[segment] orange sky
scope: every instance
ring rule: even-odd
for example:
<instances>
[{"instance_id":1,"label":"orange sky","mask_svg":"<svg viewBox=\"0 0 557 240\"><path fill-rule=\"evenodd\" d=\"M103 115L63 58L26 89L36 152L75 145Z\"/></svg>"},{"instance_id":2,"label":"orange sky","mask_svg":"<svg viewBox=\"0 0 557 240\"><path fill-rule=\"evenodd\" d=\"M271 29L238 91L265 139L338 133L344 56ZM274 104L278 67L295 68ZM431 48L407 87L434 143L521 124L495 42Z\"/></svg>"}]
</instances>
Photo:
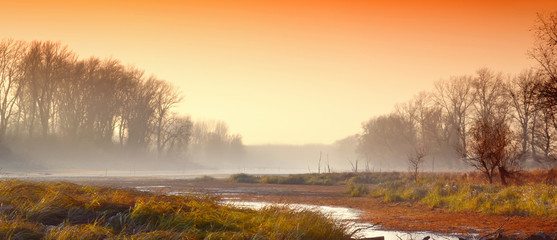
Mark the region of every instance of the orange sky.
<instances>
[{"instance_id":1,"label":"orange sky","mask_svg":"<svg viewBox=\"0 0 557 240\"><path fill-rule=\"evenodd\" d=\"M482 67L514 74L534 64L525 55L532 43L530 29L538 12L557 10L557 0L505 1L323 1L209 0L197 1L106 1L13 1L1 0L3 5L0 20L0 36L17 39L62 41L82 57L95 56L116 58L127 64L132 64L180 87L186 98L179 110L197 119L219 119L228 122L232 131L243 135L245 144L284 143L329 143L360 131L362 121L391 111L395 103L408 100L419 91L432 89L434 81L454 75L469 74Z\"/></svg>"}]
</instances>

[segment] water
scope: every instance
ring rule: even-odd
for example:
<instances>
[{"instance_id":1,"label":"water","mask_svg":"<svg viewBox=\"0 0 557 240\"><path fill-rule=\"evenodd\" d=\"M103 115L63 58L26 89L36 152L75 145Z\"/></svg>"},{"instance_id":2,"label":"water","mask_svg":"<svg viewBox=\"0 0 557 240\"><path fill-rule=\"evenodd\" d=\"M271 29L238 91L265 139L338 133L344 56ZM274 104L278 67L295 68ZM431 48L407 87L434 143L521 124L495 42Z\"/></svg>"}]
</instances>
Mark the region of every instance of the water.
<instances>
[{"instance_id":1,"label":"water","mask_svg":"<svg viewBox=\"0 0 557 240\"><path fill-rule=\"evenodd\" d=\"M283 204L263 202L249 202L232 199L223 201L222 203L231 205L242 208L260 209L266 206L286 206L293 209L311 210L312 211L318 212L344 222L350 226L349 232L355 232L353 238L367 238L383 236L387 240L421 240L428 236L432 239L445 240L458 240L458 237L449 235L442 235L426 232L406 232L398 231L382 230L380 226L367 223L359 222L360 216L362 212L359 210L345 207L327 206L304 204Z\"/></svg>"},{"instance_id":2,"label":"water","mask_svg":"<svg viewBox=\"0 0 557 240\"><path fill-rule=\"evenodd\" d=\"M125 170L117 170L108 168L104 170L87 170L75 169L59 170L13 171L0 169L0 176L7 178L49 178L72 177L127 177L131 176L136 177L159 177L185 179L191 179L205 175L225 178L232 174L243 173L255 175L284 174L284 175L291 174L307 173L308 169L294 168L240 168L218 169L187 169L168 171L137 170L133 169Z\"/></svg>"}]
</instances>

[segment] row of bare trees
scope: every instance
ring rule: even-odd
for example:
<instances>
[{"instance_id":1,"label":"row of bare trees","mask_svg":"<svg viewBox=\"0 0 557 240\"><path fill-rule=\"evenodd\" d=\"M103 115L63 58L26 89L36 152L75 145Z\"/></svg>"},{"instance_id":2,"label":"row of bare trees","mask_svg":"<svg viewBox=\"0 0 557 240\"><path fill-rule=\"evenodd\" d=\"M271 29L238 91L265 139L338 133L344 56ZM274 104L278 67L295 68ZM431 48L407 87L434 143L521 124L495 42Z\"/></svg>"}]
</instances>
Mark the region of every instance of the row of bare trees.
<instances>
[{"instance_id":1,"label":"row of bare trees","mask_svg":"<svg viewBox=\"0 0 557 240\"><path fill-rule=\"evenodd\" d=\"M366 159L386 168L405 165L408 160L414 173L422 160L428 159L433 162L435 158L439 167L454 169L461 167L459 161L464 160L487 174L490 181L496 171L510 173L518 167L519 158L524 163L528 158L541 166L553 166L556 162L555 153L556 127L554 114L542 105L539 95L545 79L543 74L534 70L527 70L516 76L508 76L483 68L474 75L459 76L436 82L434 92L421 92L408 102L397 105L395 110L390 114L373 118L363 124L363 131L360 135L359 151Z\"/></svg>"},{"instance_id":2,"label":"row of bare trees","mask_svg":"<svg viewBox=\"0 0 557 240\"><path fill-rule=\"evenodd\" d=\"M142 70L129 66L125 66L117 60L96 58L80 59L76 54L60 43L48 41L38 41L28 42L5 39L0 42L0 143L5 146L17 143L61 141L67 143L90 144L101 150L120 149L132 152L152 152L158 157L184 157L191 139L194 124L189 117L177 114L174 109L183 98L176 88L168 82L152 76L146 76Z\"/></svg>"},{"instance_id":3,"label":"row of bare trees","mask_svg":"<svg viewBox=\"0 0 557 240\"><path fill-rule=\"evenodd\" d=\"M536 45L528 54L538 62L540 67L536 69L529 69L513 76L495 72L486 68L479 69L474 75L457 76L435 82L435 89L430 92L421 92L408 102L396 106L394 111L390 114L373 118L363 124L358 151L364 157L375 164L387 168L409 164L412 172L417 175L418 169L427 158L434 167L436 159L438 166L450 169L461 168L463 162L481 171L491 183L495 175L499 175L502 183L506 184L508 177L521 167L528 164L540 167L552 167L556 165L557 109L557 12L547 15L539 15L538 23L535 29Z\"/></svg>"},{"instance_id":4,"label":"row of bare trees","mask_svg":"<svg viewBox=\"0 0 557 240\"><path fill-rule=\"evenodd\" d=\"M245 155L245 150L242 141L242 137L238 134L234 134L230 133L228 125L224 121L210 120L203 121L198 121L193 124L192 137L189 150L190 155L194 158L197 163L213 166L224 167L238 167L238 164L241 162Z\"/></svg>"}]
</instances>

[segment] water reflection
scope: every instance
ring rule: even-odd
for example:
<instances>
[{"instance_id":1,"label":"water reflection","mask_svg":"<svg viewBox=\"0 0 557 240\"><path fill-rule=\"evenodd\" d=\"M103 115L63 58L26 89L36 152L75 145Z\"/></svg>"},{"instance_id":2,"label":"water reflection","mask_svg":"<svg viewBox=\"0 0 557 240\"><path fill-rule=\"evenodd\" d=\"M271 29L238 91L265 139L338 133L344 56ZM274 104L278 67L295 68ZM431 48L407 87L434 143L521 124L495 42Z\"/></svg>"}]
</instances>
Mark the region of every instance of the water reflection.
<instances>
[{"instance_id":1,"label":"water reflection","mask_svg":"<svg viewBox=\"0 0 557 240\"><path fill-rule=\"evenodd\" d=\"M362 212L360 210L344 207L328 206L324 206L305 204L286 204L262 202L252 202L232 200L226 200L221 203L243 208L260 209L266 206L285 206L294 209L308 210L315 211L345 222L350 226L349 232L356 232L353 238L370 238L383 236L387 240L420 240L429 236L430 239L447 240L458 240L458 237L454 236L447 236L426 232L407 232L382 230L380 226L359 222L358 221Z\"/></svg>"}]
</instances>

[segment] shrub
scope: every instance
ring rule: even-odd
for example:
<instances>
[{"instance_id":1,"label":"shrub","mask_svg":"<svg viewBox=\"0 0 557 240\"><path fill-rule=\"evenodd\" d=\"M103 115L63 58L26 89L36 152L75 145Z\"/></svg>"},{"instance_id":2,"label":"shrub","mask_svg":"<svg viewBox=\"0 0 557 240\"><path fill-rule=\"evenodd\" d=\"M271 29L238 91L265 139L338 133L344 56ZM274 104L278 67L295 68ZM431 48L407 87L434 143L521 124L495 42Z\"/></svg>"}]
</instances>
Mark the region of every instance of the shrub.
<instances>
[{"instance_id":1,"label":"shrub","mask_svg":"<svg viewBox=\"0 0 557 240\"><path fill-rule=\"evenodd\" d=\"M259 182L260 177L258 177L242 173L238 174L235 174L230 176L228 179L229 182L240 183L255 183Z\"/></svg>"},{"instance_id":2,"label":"shrub","mask_svg":"<svg viewBox=\"0 0 557 240\"><path fill-rule=\"evenodd\" d=\"M281 183L281 179L284 177L276 176L263 176L260 181L260 183L271 184L277 184Z\"/></svg>"},{"instance_id":3,"label":"shrub","mask_svg":"<svg viewBox=\"0 0 557 240\"><path fill-rule=\"evenodd\" d=\"M369 190L367 186L364 184L357 183L350 181L347 186L348 186L348 189L345 191L353 197L358 197L369 194Z\"/></svg>"},{"instance_id":4,"label":"shrub","mask_svg":"<svg viewBox=\"0 0 557 240\"><path fill-rule=\"evenodd\" d=\"M215 179L215 178L210 176L204 175L205 176L195 178L190 181L197 182L205 182L214 181Z\"/></svg>"}]
</instances>

